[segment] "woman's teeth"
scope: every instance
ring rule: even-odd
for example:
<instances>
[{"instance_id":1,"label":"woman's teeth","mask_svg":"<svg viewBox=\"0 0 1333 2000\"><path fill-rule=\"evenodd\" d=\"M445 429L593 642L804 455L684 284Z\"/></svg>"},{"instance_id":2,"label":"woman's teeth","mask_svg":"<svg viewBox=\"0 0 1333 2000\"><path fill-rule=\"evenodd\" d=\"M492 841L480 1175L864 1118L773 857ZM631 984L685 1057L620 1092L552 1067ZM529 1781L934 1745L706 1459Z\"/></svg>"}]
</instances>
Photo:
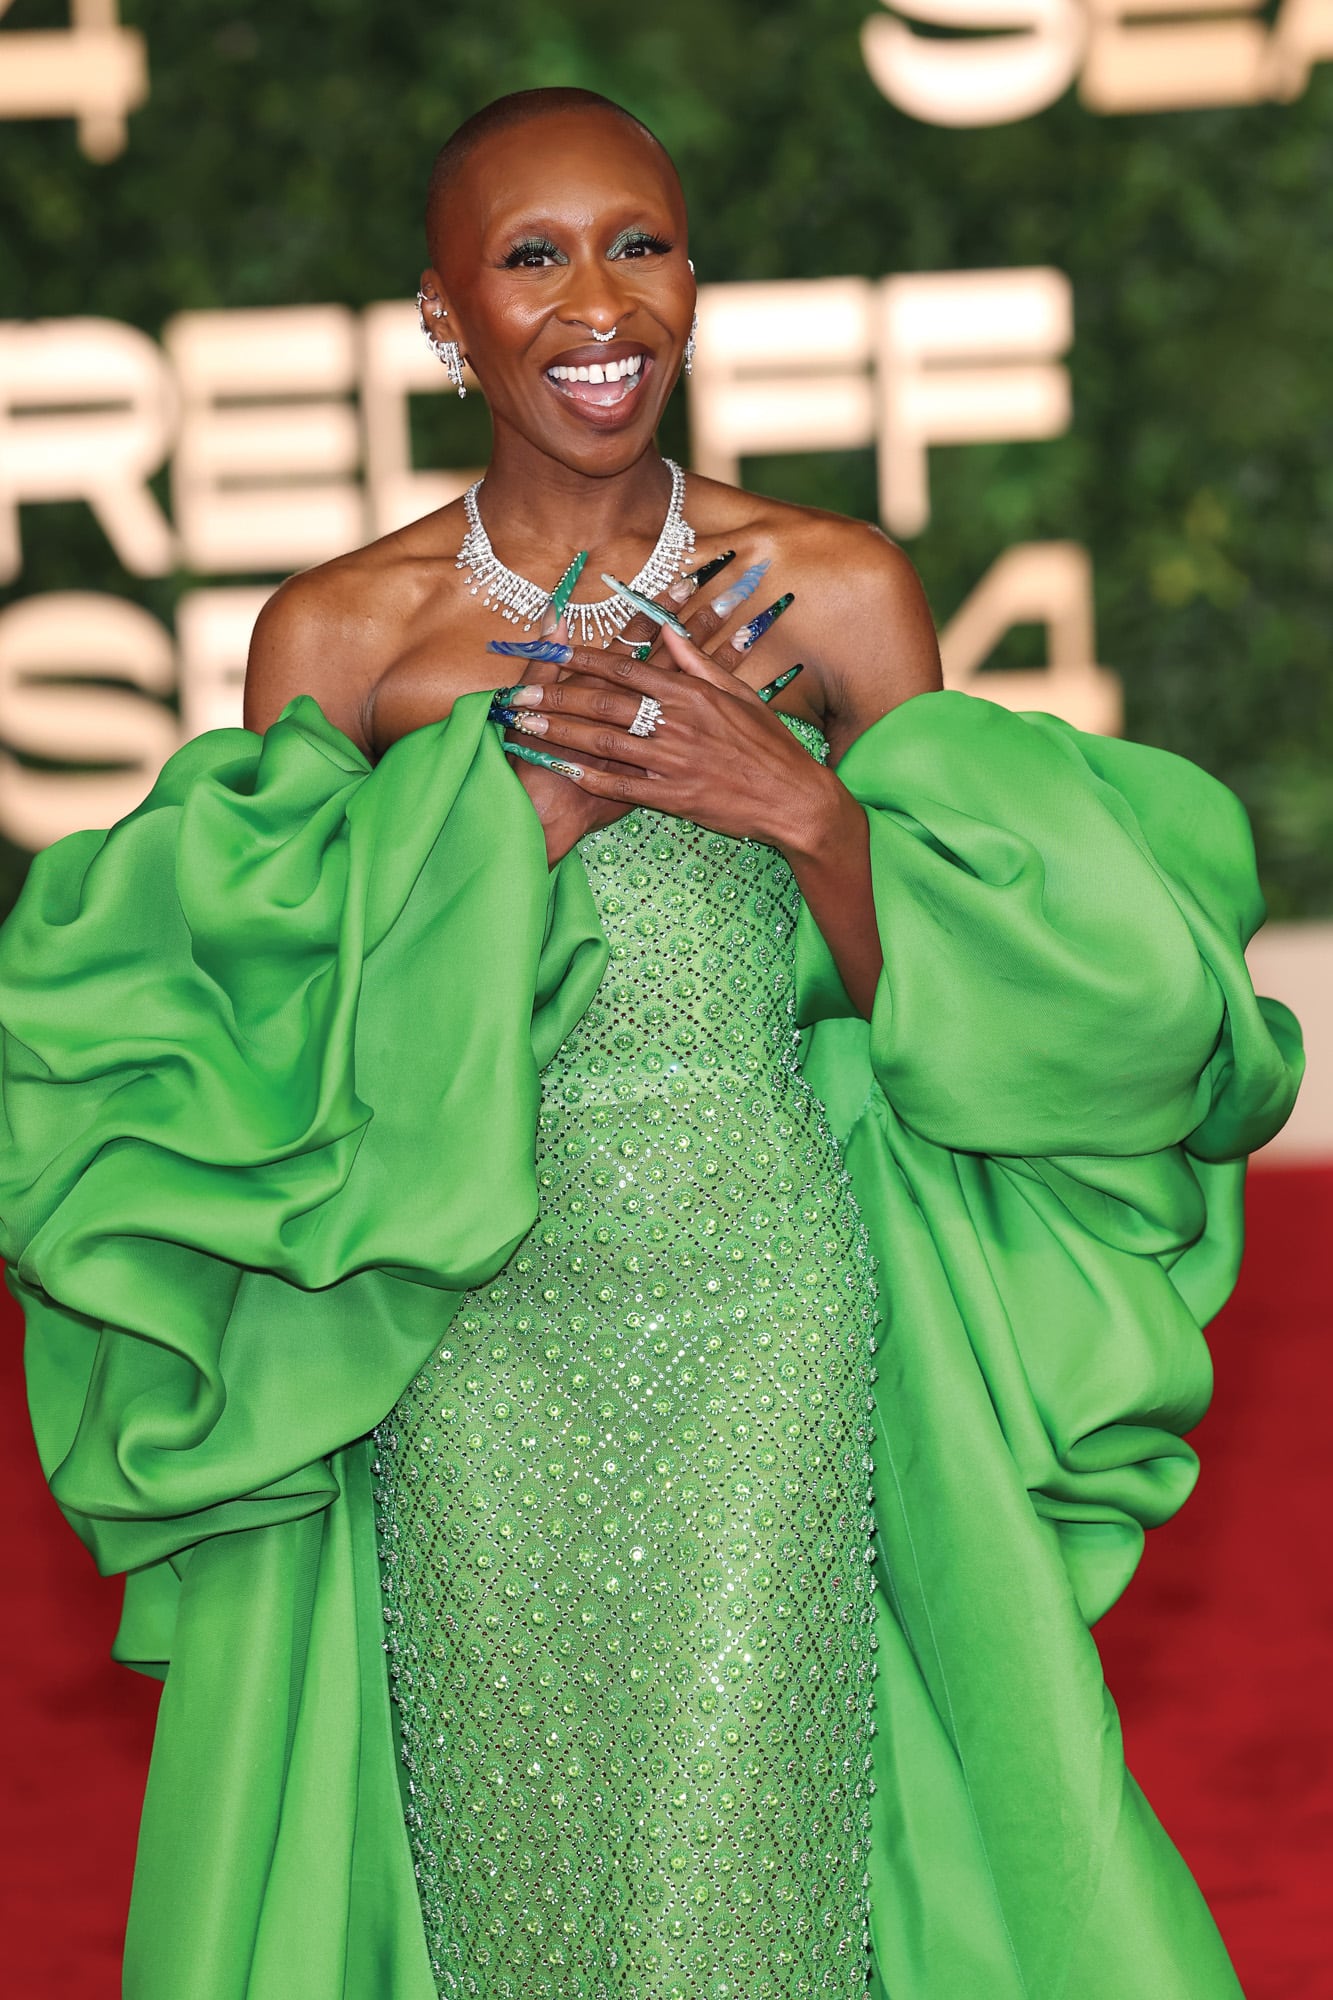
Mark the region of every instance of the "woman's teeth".
<instances>
[{"instance_id":1,"label":"woman's teeth","mask_svg":"<svg viewBox=\"0 0 1333 2000\"><path fill-rule=\"evenodd\" d=\"M554 382L575 381L596 384L618 381L625 378L637 376L641 369L644 357L638 354L619 361L575 367L554 366L545 371Z\"/></svg>"}]
</instances>

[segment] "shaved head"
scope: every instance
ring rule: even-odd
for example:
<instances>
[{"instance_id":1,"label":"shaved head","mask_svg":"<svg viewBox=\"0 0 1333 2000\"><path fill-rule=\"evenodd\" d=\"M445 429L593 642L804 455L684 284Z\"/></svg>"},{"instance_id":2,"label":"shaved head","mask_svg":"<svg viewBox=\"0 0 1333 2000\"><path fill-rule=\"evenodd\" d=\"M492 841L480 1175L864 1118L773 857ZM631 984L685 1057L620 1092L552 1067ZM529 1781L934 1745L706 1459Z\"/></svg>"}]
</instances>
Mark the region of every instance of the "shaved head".
<instances>
[{"instance_id":1,"label":"shaved head","mask_svg":"<svg viewBox=\"0 0 1333 2000\"><path fill-rule=\"evenodd\" d=\"M648 126L623 107L596 92L574 87L548 87L510 93L481 108L454 131L435 157L429 184L425 215L427 243L434 259L447 203L466 161L484 140L549 114L585 111L617 118L646 138L659 153L674 178L675 169L665 148Z\"/></svg>"}]
</instances>

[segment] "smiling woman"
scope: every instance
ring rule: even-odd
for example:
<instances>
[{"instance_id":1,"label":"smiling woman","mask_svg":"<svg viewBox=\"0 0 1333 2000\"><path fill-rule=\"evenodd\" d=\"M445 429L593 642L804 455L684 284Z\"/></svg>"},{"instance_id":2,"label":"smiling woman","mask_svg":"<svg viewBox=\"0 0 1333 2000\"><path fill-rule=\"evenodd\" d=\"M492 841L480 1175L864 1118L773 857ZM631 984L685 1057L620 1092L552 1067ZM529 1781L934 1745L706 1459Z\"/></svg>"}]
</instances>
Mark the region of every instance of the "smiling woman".
<instances>
[{"instance_id":1,"label":"smiling woman","mask_svg":"<svg viewBox=\"0 0 1333 2000\"><path fill-rule=\"evenodd\" d=\"M243 731L210 731L179 751L138 813L40 856L0 948L7 1151L0 1161L0 1252L27 1314L34 1423L54 1490L105 1568L129 1573L120 1656L166 1674L127 1948L127 2000L806 2000L1234 1999L1239 1990L1206 1905L1126 1770L1089 1627L1130 1579L1145 1532L1187 1497L1210 1370L1200 1331L1235 1279L1242 1159L1283 1122L1300 1068L1291 1017L1253 996L1242 952L1261 915L1247 826L1231 795L1182 761L940 691L934 631L911 565L876 529L688 476L658 453L654 431L689 344L695 295L680 182L657 139L606 99L561 89L501 99L444 146L431 183L422 323L461 383L464 356L486 396L495 435L486 475L456 504L283 586L256 628Z\"/></svg>"},{"instance_id":2,"label":"smiling woman","mask_svg":"<svg viewBox=\"0 0 1333 2000\"><path fill-rule=\"evenodd\" d=\"M618 107L583 92L540 92L505 98L468 121L440 152L431 179L426 221L433 262L421 281L427 311L452 319L454 337L466 353L471 334L498 360L497 342L528 347L538 326L547 333L551 301L577 285L590 342L553 351L549 338L537 360L545 378L594 426L614 431L640 418L655 428L684 352L693 312L693 269L685 258L686 220L683 194L669 156L645 126ZM552 148L555 171L534 207L528 174L508 184L479 161L488 143L527 125L541 112L540 146ZM623 174L618 204L606 206L605 143L590 108L619 122L617 157ZM452 285L465 286L470 310L449 313ZM581 227L591 203L600 223L595 235ZM490 272L515 274L514 280L490 282ZM480 269L488 274L484 288L471 282ZM562 315L557 340L572 327Z\"/></svg>"}]
</instances>

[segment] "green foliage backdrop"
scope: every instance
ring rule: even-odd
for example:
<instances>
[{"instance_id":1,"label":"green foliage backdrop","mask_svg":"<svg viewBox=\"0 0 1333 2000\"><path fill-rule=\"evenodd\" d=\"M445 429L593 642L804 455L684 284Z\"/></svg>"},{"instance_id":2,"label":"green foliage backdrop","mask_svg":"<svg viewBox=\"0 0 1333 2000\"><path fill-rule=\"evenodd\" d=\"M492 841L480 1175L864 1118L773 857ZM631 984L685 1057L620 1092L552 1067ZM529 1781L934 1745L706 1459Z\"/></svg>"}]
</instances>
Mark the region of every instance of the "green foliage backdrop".
<instances>
[{"instance_id":1,"label":"green foliage backdrop","mask_svg":"<svg viewBox=\"0 0 1333 2000\"><path fill-rule=\"evenodd\" d=\"M933 521L910 547L942 623L1004 548L1018 539L1073 535L1094 552L1100 656L1126 683L1128 734L1190 754L1237 789L1252 813L1273 916L1333 913L1333 706L1326 599L1333 573L1333 430L1328 397L1327 330L1333 315L1333 64L1316 70L1307 94L1290 105L1120 118L1091 115L1072 97L1024 123L974 132L933 129L901 115L879 95L862 64L857 31L875 0L677 0L655 11L606 0L492 0L485 6L360 0L124 0L121 17L147 35L152 90L122 158L100 167L82 159L68 124L0 125L0 317L96 312L158 332L179 309L378 299L410 295L419 268L421 187L435 146L459 119L498 93L535 84L583 83L625 102L657 130L678 159L692 206L692 250L703 280L859 274L1049 263L1069 273L1075 293L1074 430L1055 443L942 449L932 454ZM131 595L167 620L187 578L127 579L84 508L27 509L24 571L6 597L80 586ZM749 484L857 514L875 512L870 453L756 461ZM7 27L66 26L61 0L14 0ZM1003 651L1007 665L1039 658L1034 634L1015 634ZM0 855L0 909L14 891L25 857ZM666 441L683 451L684 421L673 408Z\"/></svg>"}]
</instances>

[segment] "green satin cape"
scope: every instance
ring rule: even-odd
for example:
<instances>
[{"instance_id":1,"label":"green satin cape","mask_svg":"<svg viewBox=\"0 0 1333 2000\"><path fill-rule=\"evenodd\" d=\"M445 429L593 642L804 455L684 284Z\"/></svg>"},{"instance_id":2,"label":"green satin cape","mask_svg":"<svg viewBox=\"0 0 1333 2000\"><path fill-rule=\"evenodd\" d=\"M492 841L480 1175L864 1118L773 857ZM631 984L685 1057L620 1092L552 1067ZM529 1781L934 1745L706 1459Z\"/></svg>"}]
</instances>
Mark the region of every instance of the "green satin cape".
<instances>
[{"instance_id":1,"label":"green satin cape","mask_svg":"<svg viewBox=\"0 0 1333 2000\"><path fill-rule=\"evenodd\" d=\"M25 1315L32 1421L54 1495L104 1571L128 1575L117 1657L167 1675L144 1813L125 1968L133 2000L434 2000L400 1806L383 1656L366 1437L439 1343L459 1295L501 1266L536 1216L533 1144L540 1069L592 998L607 948L578 855L547 871L541 830L477 695L398 742L375 768L302 696L267 733L210 731L173 755L145 803L110 831L72 835L40 855L0 939L3 1111L0 1248ZM883 2000L1221 2000L1240 1991L1198 1892L1129 1776L1089 1628L1133 1574L1145 1531L1184 1502L1198 1467L1181 1435L1207 1407L1211 1377L1201 1328L1228 1295L1239 1261L1243 1156L1282 1124L1300 1072L1295 1021L1252 993L1241 954L1262 915L1247 824L1233 796L1183 760L950 693L899 707L853 745L838 773L867 810L885 967L870 1024L855 1017L818 929L802 910L797 942L804 1073L830 1110L880 1262L882 1298L874 1482L879 1537L872 1938Z\"/></svg>"}]
</instances>

